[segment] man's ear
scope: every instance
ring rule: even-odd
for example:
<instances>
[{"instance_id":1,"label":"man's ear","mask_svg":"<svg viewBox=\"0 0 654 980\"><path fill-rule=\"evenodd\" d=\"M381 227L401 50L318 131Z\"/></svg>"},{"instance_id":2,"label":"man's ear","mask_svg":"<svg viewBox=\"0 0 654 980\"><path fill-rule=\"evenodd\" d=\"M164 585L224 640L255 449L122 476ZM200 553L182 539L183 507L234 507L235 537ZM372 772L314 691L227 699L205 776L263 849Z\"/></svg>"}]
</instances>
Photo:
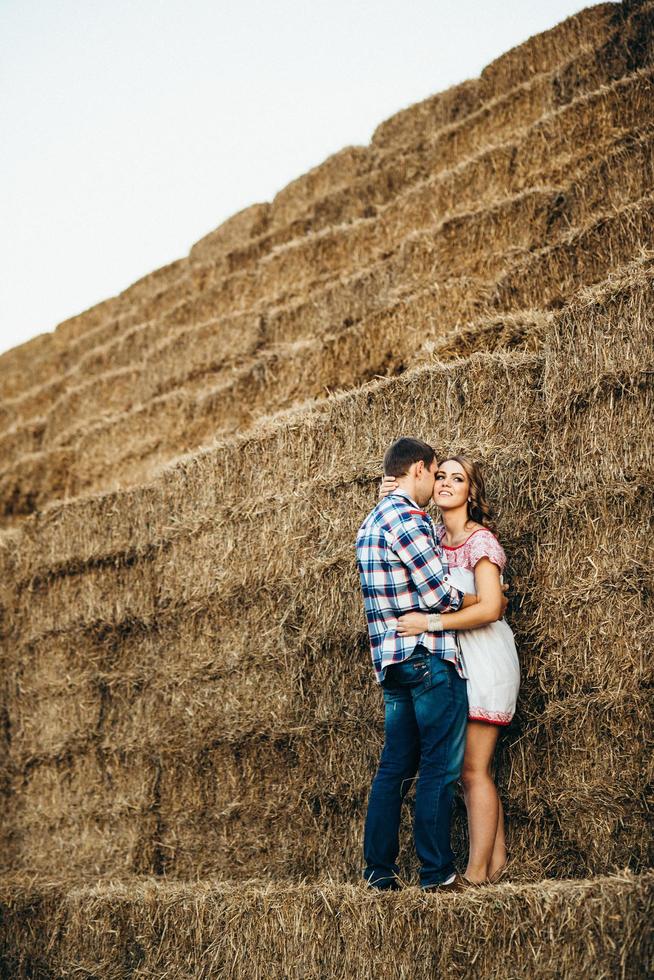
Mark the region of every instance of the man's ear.
<instances>
[{"instance_id":1,"label":"man's ear","mask_svg":"<svg viewBox=\"0 0 654 980\"><path fill-rule=\"evenodd\" d=\"M425 467L423 460L419 460L413 465L415 466L414 475L415 478L418 479L421 477ZM413 470L413 467L409 468Z\"/></svg>"}]
</instances>

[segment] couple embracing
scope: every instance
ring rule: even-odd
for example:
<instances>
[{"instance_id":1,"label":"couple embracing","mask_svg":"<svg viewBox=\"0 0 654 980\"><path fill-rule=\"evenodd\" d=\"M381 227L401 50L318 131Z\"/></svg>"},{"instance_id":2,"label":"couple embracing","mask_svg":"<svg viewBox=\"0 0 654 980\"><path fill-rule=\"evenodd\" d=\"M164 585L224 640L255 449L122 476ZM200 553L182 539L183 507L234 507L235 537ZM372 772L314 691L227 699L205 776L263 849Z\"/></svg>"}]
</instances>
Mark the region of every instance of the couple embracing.
<instances>
[{"instance_id":1,"label":"couple embracing","mask_svg":"<svg viewBox=\"0 0 654 980\"><path fill-rule=\"evenodd\" d=\"M357 559L370 638L373 667L383 693L385 708L385 739L379 767L369 795L364 837L365 881L376 890L393 890L400 887L398 857L401 804L416 777L414 836L420 866L420 885L426 891L452 891L499 880L507 863L502 805L490 772L499 730L513 718L519 685L519 667L512 631L502 617L506 608L502 573L507 558L494 532L479 465L464 455L438 459L432 447L418 439L402 438L391 445L385 456L381 499L363 523L357 535ZM465 875L456 874L450 840L451 815L455 784L461 777L468 817L470 848ZM424 509L433 500L440 510L443 522L435 525Z\"/></svg>"}]
</instances>

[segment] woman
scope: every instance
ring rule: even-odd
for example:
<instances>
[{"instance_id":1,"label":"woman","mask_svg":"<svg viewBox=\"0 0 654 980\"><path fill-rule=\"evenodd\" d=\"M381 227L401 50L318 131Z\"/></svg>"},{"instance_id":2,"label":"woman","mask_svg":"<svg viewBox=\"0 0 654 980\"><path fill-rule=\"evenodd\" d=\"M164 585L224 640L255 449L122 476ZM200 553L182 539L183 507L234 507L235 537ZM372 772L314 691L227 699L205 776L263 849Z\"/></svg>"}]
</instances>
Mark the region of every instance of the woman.
<instances>
[{"instance_id":1,"label":"woman","mask_svg":"<svg viewBox=\"0 0 654 980\"><path fill-rule=\"evenodd\" d=\"M492 519L481 472L477 464L465 455L457 455L438 462L433 499L441 511L443 523L435 527L436 536L444 551L451 583L463 591L478 594L480 602L467 610L441 615L439 628L459 631L460 648L468 685L469 716L462 779L468 817L470 846L468 863L464 876L470 883L497 882L507 864L503 809L490 771L500 727L508 725L514 715L520 679L518 659L511 629L501 616L502 577L506 556L492 529ZM398 634L407 636L418 635L429 629L427 613L413 612L398 618ZM398 486L393 478L385 478L380 495L391 493Z\"/></svg>"}]
</instances>

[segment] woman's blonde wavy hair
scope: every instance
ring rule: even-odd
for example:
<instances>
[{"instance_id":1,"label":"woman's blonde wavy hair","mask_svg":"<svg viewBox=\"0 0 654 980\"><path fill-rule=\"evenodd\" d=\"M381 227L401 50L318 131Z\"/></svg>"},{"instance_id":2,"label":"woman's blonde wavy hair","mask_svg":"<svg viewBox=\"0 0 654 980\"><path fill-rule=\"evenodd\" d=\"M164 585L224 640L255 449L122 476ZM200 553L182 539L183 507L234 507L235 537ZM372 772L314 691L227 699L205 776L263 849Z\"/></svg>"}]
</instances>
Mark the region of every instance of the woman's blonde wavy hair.
<instances>
[{"instance_id":1,"label":"woman's blonde wavy hair","mask_svg":"<svg viewBox=\"0 0 654 980\"><path fill-rule=\"evenodd\" d=\"M487 499L484 478L479 464L470 457L464 454L457 454L438 458L438 469L447 461L454 461L460 464L469 479L469 495L471 499L468 503L468 519L476 522L494 532L496 530L493 510Z\"/></svg>"}]
</instances>

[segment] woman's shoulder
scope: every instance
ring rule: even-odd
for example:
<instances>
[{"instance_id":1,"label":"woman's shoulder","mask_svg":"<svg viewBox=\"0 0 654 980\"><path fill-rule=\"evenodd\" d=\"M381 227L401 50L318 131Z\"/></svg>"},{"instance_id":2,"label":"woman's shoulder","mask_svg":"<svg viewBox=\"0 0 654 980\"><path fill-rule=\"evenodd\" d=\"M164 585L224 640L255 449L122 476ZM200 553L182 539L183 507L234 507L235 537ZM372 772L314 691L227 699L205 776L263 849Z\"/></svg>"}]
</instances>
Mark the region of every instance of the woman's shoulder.
<instances>
[{"instance_id":1,"label":"woman's shoulder","mask_svg":"<svg viewBox=\"0 0 654 980\"><path fill-rule=\"evenodd\" d=\"M499 543L497 536L491 529L480 524L476 524L473 528L467 540L469 540L473 535L477 536L482 540L488 540L493 539Z\"/></svg>"},{"instance_id":2,"label":"woman's shoulder","mask_svg":"<svg viewBox=\"0 0 654 980\"><path fill-rule=\"evenodd\" d=\"M471 533L466 542L466 548L472 568L482 558L489 559L503 569L506 563L506 554L495 533L488 528L480 526Z\"/></svg>"},{"instance_id":3,"label":"woman's shoulder","mask_svg":"<svg viewBox=\"0 0 654 980\"><path fill-rule=\"evenodd\" d=\"M469 533L467 541L474 534L482 532L489 534L494 536L492 531L483 525L475 522L470 522L468 529Z\"/></svg>"},{"instance_id":4,"label":"woman's shoulder","mask_svg":"<svg viewBox=\"0 0 654 980\"><path fill-rule=\"evenodd\" d=\"M480 531L488 531L483 525L472 522L466 529L467 536L463 541L456 545L449 545L445 544L445 539L447 532L445 525L442 523L435 524L435 532L437 539L443 543L449 550L456 550L464 547L468 543L472 536L476 534Z\"/></svg>"}]
</instances>

